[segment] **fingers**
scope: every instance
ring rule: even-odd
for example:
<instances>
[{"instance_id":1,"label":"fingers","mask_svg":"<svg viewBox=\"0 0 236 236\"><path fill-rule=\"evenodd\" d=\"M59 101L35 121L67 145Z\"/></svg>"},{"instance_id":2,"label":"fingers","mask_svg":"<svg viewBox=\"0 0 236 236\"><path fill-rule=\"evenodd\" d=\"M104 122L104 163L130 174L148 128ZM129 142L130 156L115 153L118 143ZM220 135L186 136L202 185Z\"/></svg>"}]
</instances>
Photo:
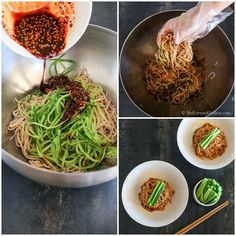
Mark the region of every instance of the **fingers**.
<instances>
[{"instance_id":1,"label":"fingers","mask_svg":"<svg viewBox=\"0 0 236 236\"><path fill-rule=\"evenodd\" d=\"M164 32L168 30L171 30L170 23L170 19L169 22L168 20L160 30L157 35L157 42L158 48L160 45L161 41L161 37Z\"/></svg>"},{"instance_id":2,"label":"fingers","mask_svg":"<svg viewBox=\"0 0 236 236\"><path fill-rule=\"evenodd\" d=\"M157 35L157 43L158 47L160 47L161 41L161 35L162 35L164 31L160 30Z\"/></svg>"},{"instance_id":3,"label":"fingers","mask_svg":"<svg viewBox=\"0 0 236 236\"><path fill-rule=\"evenodd\" d=\"M170 30L174 33L175 23L177 20L178 22L178 17L171 19L166 22L160 30L157 35L157 45L160 46L161 41L161 37L164 32Z\"/></svg>"}]
</instances>

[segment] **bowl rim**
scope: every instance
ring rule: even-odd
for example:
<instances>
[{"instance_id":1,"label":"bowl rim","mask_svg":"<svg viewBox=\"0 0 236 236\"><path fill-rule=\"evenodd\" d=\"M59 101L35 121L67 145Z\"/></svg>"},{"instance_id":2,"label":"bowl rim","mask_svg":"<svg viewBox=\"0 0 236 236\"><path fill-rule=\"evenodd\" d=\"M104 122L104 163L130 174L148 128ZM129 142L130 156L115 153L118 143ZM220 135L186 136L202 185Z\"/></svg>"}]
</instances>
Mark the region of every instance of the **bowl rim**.
<instances>
[{"instance_id":1,"label":"bowl rim","mask_svg":"<svg viewBox=\"0 0 236 236\"><path fill-rule=\"evenodd\" d=\"M185 12L188 10L180 9L169 9L171 10L167 10L161 11L157 13L152 14L147 17L146 17L134 26L134 27L129 33L125 39L122 46L120 51L119 62L119 77L123 88L126 94L130 101L134 104L136 108L143 113L148 117L159 117L157 116L153 116L148 113L145 111L134 102L132 98L131 98L124 85L122 76L121 71L121 59L123 54L124 48L127 42L134 31L143 23L148 19L163 13L174 12ZM234 80L231 88L228 94L219 106L214 110L205 116L202 117L207 117L213 115L226 101L231 94L233 90L235 81ZM234 49L231 42L226 34L223 30L218 24L215 28L217 28L222 32L229 44L232 50L233 54L234 56L235 54ZM177 116L176 119L179 117L195 117L193 116ZM162 118L171 117L169 116L163 116Z\"/></svg>"},{"instance_id":2,"label":"bowl rim","mask_svg":"<svg viewBox=\"0 0 236 236\"><path fill-rule=\"evenodd\" d=\"M198 181L193 189L193 197L196 202L200 205L205 207L209 207L214 205L220 200L221 196L222 195L219 196L217 200L213 203L207 204L205 204L199 201L196 195L196 189L201 182L202 182L204 178Z\"/></svg>"},{"instance_id":3,"label":"bowl rim","mask_svg":"<svg viewBox=\"0 0 236 236\"><path fill-rule=\"evenodd\" d=\"M214 170L221 169L227 166L234 161L234 156L232 153L232 159L227 162L226 162L218 167L207 167L200 165L202 164L197 163L193 163L190 159L186 157L185 153L183 153L183 149L181 145L180 146L180 138L182 133L180 129L182 129L182 125L185 121L186 120L191 120L195 122L196 120L195 118L183 118L179 124L177 131L176 140L177 138L177 145L180 152L182 156L188 162L192 165L198 168L208 170ZM233 117L228 117L230 118L223 119L219 117L215 118L211 118L201 117L202 118L197 118L197 120L200 120L208 119L208 123L209 122L212 120L220 120L224 122L228 120L232 120L234 123L235 126L235 121ZM196 158L198 158L197 155ZM180 147L181 146L181 149Z\"/></svg>"},{"instance_id":4,"label":"bowl rim","mask_svg":"<svg viewBox=\"0 0 236 236\"><path fill-rule=\"evenodd\" d=\"M58 172L54 170L51 170L43 168L39 168L29 164L27 161L28 160L24 161L16 157L7 151L2 147L1 149L2 149L3 154L5 154L7 158L11 158L13 161L17 161L19 163L17 164L23 165L27 168L31 168L36 170L37 171L41 171L45 173L62 176L71 176L92 175L95 173L96 173L113 170L117 169L118 163L118 154L116 158L117 159L117 163L113 166L104 169L98 170L94 170L87 172ZM111 34L114 36L118 35L117 34L117 32L108 28L99 25L93 24L88 24L88 28L97 29ZM7 164L4 159L3 157L2 159L5 164ZM11 49L7 47L10 51ZM117 109L117 105L116 103L116 107ZM75 42L78 43L79 41ZM81 39L83 37L82 35Z\"/></svg>"},{"instance_id":5,"label":"bowl rim","mask_svg":"<svg viewBox=\"0 0 236 236\"><path fill-rule=\"evenodd\" d=\"M163 227L169 225L173 223L177 220L179 219L186 209L189 201L189 188L188 183L183 173L177 167L170 163L166 161L153 159L154 160L151 160L145 161L137 165L131 170L130 171L125 178L125 179L123 182L120 194L121 196L121 201L125 210L129 217L139 224L147 227L156 228ZM163 163L166 165L170 166L179 172L179 173L185 182L186 186L187 193L186 197L186 201L182 210L181 213L179 213L177 218L173 221L159 226L148 224L144 224L139 221L134 215L135 214L130 214L130 211L127 210L127 208L124 203L124 188L127 184L127 179L133 171L137 168L150 162L153 163Z\"/></svg>"},{"instance_id":6,"label":"bowl rim","mask_svg":"<svg viewBox=\"0 0 236 236\"><path fill-rule=\"evenodd\" d=\"M113 169L115 170L117 168L117 164L115 165L114 166L99 170L94 170L86 172L58 172L54 170L51 170L43 168L36 167L32 165L31 165L27 162L20 159L14 156L8 152L4 149L2 147L2 151L6 156L6 158L11 158L13 162L14 161L18 162L18 164L22 165L27 168L33 169L37 171L43 172L46 174L50 174L62 176L71 176L92 175L95 173L97 173L107 171ZM5 162L4 158L2 158L3 162L8 165L7 162Z\"/></svg>"},{"instance_id":7,"label":"bowl rim","mask_svg":"<svg viewBox=\"0 0 236 236\"><path fill-rule=\"evenodd\" d=\"M96 28L101 30L105 32L110 32L108 33L114 34L115 37L117 35L117 31L107 28L106 27L95 24L89 23L88 26L90 28ZM75 42L78 43L78 42L79 41Z\"/></svg>"}]
</instances>

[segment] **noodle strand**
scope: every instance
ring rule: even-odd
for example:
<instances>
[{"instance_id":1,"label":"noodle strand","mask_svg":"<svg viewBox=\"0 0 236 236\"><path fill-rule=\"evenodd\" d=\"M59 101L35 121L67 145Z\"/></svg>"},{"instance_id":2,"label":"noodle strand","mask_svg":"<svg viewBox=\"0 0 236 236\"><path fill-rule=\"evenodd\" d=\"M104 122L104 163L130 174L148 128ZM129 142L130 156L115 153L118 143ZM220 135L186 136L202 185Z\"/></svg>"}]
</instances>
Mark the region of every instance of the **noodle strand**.
<instances>
[{"instance_id":1,"label":"noodle strand","mask_svg":"<svg viewBox=\"0 0 236 236\"><path fill-rule=\"evenodd\" d=\"M145 72L145 83L147 91L151 94L155 96L158 102L164 101L173 104L184 104L192 99L195 99L200 97L202 93L203 83L204 80L203 75L204 65L203 67L202 61L198 60L194 54L191 43L187 41L185 41L178 45L174 44L174 37L172 31L166 31L162 36L161 40L161 44L157 51L155 55L148 60L147 65Z\"/></svg>"},{"instance_id":2,"label":"noodle strand","mask_svg":"<svg viewBox=\"0 0 236 236\"><path fill-rule=\"evenodd\" d=\"M21 99L15 99L18 107L13 112L14 119L10 122L8 129L14 132L15 143L21 149L23 154L29 161L29 163L37 167L50 169L58 171L72 172L73 171L86 171L95 168L100 165L104 158L116 157L116 137L117 133L116 126L116 108L104 92L101 86L91 82L85 69L84 70L74 79L81 82L82 87L89 93L90 100L85 108L81 113L76 115L66 123L61 121L65 109L65 105L70 97L67 92L59 88L46 94L42 93L38 88Z\"/></svg>"}]
</instances>

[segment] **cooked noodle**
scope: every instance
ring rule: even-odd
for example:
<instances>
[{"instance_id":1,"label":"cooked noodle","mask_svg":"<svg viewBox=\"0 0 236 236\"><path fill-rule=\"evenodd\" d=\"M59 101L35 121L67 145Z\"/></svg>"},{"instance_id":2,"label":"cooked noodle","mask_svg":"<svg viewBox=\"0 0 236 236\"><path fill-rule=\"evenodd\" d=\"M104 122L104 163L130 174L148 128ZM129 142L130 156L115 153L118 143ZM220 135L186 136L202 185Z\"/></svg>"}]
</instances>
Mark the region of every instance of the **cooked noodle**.
<instances>
[{"instance_id":1,"label":"cooked noodle","mask_svg":"<svg viewBox=\"0 0 236 236\"><path fill-rule=\"evenodd\" d=\"M193 135L193 146L195 150L196 155L200 158L203 159L208 159L212 160L222 155L227 147L227 143L226 138L223 131L221 130L219 134L213 140L208 146L205 150L200 146L201 141L203 140L205 136L209 134L212 130L216 128L217 127L209 123L205 123L205 124L196 130Z\"/></svg>"},{"instance_id":2,"label":"cooked noodle","mask_svg":"<svg viewBox=\"0 0 236 236\"><path fill-rule=\"evenodd\" d=\"M13 112L14 119L10 122L8 129L14 132L14 136L16 144L21 149L24 156L28 159L30 164L38 167L68 172L77 171L85 171L99 166L105 158L116 157L116 138L117 134L116 125L116 108L104 92L101 86L92 82L89 78L87 72L84 70L74 79L81 82L82 87L88 92L90 99L86 107L81 113L76 115L66 123L61 120L65 110L66 102L70 97L68 92L59 88L46 94L42 93L39 89L34 90L27 95L20 99L16 98L17 108Z\"/></svg>"},{"instance_id":3,"label":"cooked noodle","mask_svg":"<svg viewBox=\"0 0 236 236\"><path fill-rule=\"evenodd\" d=\"M139 199L144 209L151 212L156 210L161 211L163 211L169 202L170 204L175 191L173 190L168 182L164 180L162 180L158 178L150 178L149 180L144 183L141 187L141 190L139 194ZM157 201L154 206L150 206L147 204L148 200L152 193L158 181L161 181L165 183L165 187L163 191L161 193Z\"/></svg>"},{"instance_id":4,"label":"cooked noodle","mask_svg":"<svg viewBox=\"0 0 236 236\"><path fill-rule=\"evenodd\" d=\"M155 96L158 102L164 101L173 104L184 104L192 99L199 99L202 95L204 77L203 76L204 67L202 61L203 60L198 60L193 50L190 42L185 41L178 45L175 44L173 34L171 31L166 31L161 38L161 44L156 53L154 57L153 55L147 62L145 73L145 83L147 91L151 94Z\"/></svg>"}]
</instances>

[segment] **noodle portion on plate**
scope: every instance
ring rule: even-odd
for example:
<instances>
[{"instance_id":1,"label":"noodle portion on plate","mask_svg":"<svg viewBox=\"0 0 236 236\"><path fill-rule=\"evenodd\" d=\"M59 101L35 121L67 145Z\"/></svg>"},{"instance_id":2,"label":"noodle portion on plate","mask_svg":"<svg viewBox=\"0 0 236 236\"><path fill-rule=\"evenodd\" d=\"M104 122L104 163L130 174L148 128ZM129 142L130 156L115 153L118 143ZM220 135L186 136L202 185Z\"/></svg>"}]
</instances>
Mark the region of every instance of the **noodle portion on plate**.
<instances>
[{"instance_id":1,"label":"noodle portion on plate","mask_svg":"<svg viewBox=\"0 0 236 236\"><path fill-rule=\"evenodd\" d=\"M196 130L193 135L193 139L192 140L194 149L196 154L199 158L204 159L212 160L222 155L227 147L227 142L226 137L223 131L221 129L218 135L210 142L206 149L201 148L201 143L204 138L211 133L214 129L219 127L217 127L209 123L205 123L205 124Z\"/></svg>"},{"instance_id":2,"label":"noodle portion on plate","mask_svg":"<svg viewBox=\"0 0 236 236\"><path fill-rule=\"evenodd\" d=\"M141 190L139 194L139 199L143 208L148 211L152 212L153 211L163 211L169 202L170 203L175 192L167 181L159 179L160 178L150 178L141 186ZM164 186L164 187L157 200L152 206L149 204L148 203L149 199L151 196L158 182L163 182Z\"/></svg>"},{"instance_id":3,"label":"noodle portion on plate","mask_svg":"<svg viewBox=\"0 0 236 236\"><path fill-rule=\"evenodd\" d=\"M202 97L203 89L203 83L204 81L203 72L205 69L203 64L203 60L199 60L196 55L194 51L190 42L185 41L178 45L175 44L174 39L173 33L170 31L165 31L161 38L161 44L157 51L155 55L148 59L147 64L145 71L145 86L147 90L150 94L155 96L158 102L167 102L171 104L184 104L192 100L199 99Z\"/></svg>"},{"instance_id":4,"label":"noodle portion on plate","mask_svg":"<svg viewBox=\"0 0 236 236\"><path fill-rule=\"evenodd\" d=\"M34 89L25 96L21 98L16 98L17 108L13 112L14 119L10 123L8 129L14 132L14 136L16 144L21 149L23 154L29 163L37 167L66 172L80 171L84 171L96 169L107 158L116 158L116 138L117 136L116 119L117 114L116 109L100 85L93 83L84 69L73 80L78 82L89 96L89 100L86 100L86 104L79 102L83 109L78 109L73 102L71 98L72 91L67 91L60 87L50 91L46 94L39 89ZM63 116L72 109L76 108L76 112L71 116Z\"/></svg>"}]
</instances>

